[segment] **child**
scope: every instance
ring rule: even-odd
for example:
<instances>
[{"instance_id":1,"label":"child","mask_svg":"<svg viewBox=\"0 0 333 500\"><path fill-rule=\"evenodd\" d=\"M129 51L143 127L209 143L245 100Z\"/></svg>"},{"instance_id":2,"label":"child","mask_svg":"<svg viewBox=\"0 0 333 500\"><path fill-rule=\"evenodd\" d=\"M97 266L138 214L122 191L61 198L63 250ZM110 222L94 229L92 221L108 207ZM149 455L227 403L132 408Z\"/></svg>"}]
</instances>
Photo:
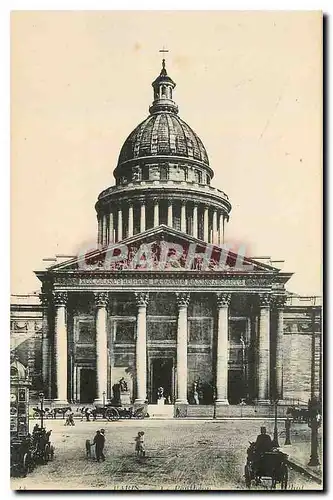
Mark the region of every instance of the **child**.
<instances>
[{"instance_id":1,"label":"child","mask_svg":"<svg viewBox=\"0 0 333 500\"><path fill-rule=\"evenodd\" d=\"M136 455L139 457L143 457L145 456L144 441L144 433L143 431L139 431L137 436L135 438L135 443L136 441L135 447Z\"/></svg>"}]
</instances>

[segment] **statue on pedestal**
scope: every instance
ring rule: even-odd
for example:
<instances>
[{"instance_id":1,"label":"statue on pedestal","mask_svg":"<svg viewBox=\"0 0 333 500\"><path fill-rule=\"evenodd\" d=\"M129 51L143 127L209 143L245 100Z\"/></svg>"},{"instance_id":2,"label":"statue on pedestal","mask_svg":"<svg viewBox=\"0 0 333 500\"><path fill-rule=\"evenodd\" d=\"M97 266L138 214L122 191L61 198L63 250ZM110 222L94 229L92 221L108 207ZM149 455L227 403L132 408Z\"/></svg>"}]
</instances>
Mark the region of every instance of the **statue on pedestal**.
<instances>
[{"instance_id":1,"label":"statue on pedestal","mask_svg":"<svg viewBox=\"0 0 333 500\"><path fill-rule=\"evenodd\" d=\"M121 392L127 392L128 390L128 388L126 380L125 380L123 376L119 381L120 391Z\"/></svg>"}]
</instances>

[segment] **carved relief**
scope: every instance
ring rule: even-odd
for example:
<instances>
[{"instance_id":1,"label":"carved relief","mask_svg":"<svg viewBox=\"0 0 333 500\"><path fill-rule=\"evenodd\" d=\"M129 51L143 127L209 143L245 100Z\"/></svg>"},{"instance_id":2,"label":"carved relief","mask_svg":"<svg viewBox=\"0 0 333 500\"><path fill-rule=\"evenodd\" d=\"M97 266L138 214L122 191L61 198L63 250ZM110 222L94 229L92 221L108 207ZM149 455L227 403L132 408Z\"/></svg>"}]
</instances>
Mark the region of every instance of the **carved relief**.
<instances>
[{"instance_id":1,"label":"carved relief","mask_svg":"<svg viewBox=\"0 0 333 500\"><path fill-rule=\"evenodd\" d=\"M217 305L219 308L223 307L227 307L230 305L231 295L232 294L224 293L217 293L216 295L217 301Z\"/></svg>"}]
</instances>

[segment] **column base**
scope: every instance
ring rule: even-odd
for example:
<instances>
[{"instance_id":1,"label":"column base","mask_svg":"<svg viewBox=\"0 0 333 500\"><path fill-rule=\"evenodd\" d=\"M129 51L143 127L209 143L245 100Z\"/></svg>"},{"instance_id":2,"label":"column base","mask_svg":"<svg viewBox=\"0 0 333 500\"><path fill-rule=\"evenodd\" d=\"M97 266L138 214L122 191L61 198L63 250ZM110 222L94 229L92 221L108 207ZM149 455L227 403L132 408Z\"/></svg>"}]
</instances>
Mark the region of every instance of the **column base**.
<instances>
[{"instance_id":1,"label":"column base","mask_svg":"<svg viewBox=\"0 0 333 500\"><path fill-rule=\"evenodd\" d=\"M215 405L218 406L225 406L229 405L229 401L226 399L218 399L215 401Z\"/></svg>"},{"instance_id":2,"label":"column base","mask_svg":"<svg viewBox=\"0 0 333 500\"><path fill-rule=\"evenodd\" d=\"M175 404L189 405L187 404L189 404L187 400L188 399L176 399Z\"/></svg>"}]
</instances>

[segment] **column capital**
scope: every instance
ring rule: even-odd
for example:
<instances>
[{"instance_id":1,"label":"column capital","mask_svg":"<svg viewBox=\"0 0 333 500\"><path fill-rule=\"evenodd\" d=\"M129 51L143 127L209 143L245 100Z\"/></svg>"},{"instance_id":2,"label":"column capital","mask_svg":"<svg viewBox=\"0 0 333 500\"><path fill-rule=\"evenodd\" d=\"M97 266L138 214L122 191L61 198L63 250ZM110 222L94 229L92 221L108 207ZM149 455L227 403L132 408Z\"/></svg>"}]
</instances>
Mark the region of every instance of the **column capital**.
<instances>
[{"instance_id":1,"label":"column capital","mask_svg":"<svg viewBox=\"0 0 333 500\"><path fill-rule=\"evenodd\" d=\"M219 292L217 293L216 294L217 304L218 308L227 307L230 305L231 298L231 294L229 293Z\"/></svg>"},{"instance_id":2,"label":"column capital","mask_svg":"<svg viewBox=\"0 0 333 500\"><path fill-rule=\"evenodd\" d=\"M284 295L273 295L271 300L272 306L275 310L283 309L286 301L286 296Z\"/></svg>"},{"instance_id":3,"label":"column capital","mask_svg":"<svg viewBox=\"0 0 333 500\"><path fill-rule=\"evenodd\" d=\"M140 307L147 307L149 298L149 293L147 292L135 292L135 297L137 306Z\"/></svg>"},{"instance_id":4,"label":"column capital","mask_svg":"<svg viewBox=\"0 0 333 500\"><path fill-rule=\"evenodd\" d=\"M259 304L261 308L265 307L269 307L271 302L271 294L267 293L261 293L257 296L259 296Z\"/></svg>"},{"instance_id":5,"label":"column capital","mask_svg":"<svg viewBox=\"0 0 333 500\"><path fill-rule=\"evenodd\" d=\"M188 307L189 302L190 298L190 293L184 292L176 292L177 303L179 308L184 307Z\"/></svg>"},{"instance_id":6,"label":"column capital","mask_svg":"<svg viewBox=\"0 0 333 500\"><path fill-rule=\"evenodd\" d=\"M96 307L106 307L108 304L109 298L109 294L106 292L95 292L94 295L95 303Z\"/></svg>"},{"instance_id":7,"label":"column capital","mask_svg":"<svg viewBox=\"0 0 333 500\"><path fill-rule=\"evenodd\" d=\"M39 296L39 298L41 302L43 307L48 307L50 298L49 295L48 295L44 293L40 293Z\"/></svg>"},{"instance_id":8,"label":"column capital","mask_svg":"<svg viewBox=\"0 0 333 500\"><path fill-rule=\"evenodd\" d=\"M68 298L68 293L66 292L53 292L53 299L55 306L64 306L67 304Z\"/></svg>"}]
</instances>

